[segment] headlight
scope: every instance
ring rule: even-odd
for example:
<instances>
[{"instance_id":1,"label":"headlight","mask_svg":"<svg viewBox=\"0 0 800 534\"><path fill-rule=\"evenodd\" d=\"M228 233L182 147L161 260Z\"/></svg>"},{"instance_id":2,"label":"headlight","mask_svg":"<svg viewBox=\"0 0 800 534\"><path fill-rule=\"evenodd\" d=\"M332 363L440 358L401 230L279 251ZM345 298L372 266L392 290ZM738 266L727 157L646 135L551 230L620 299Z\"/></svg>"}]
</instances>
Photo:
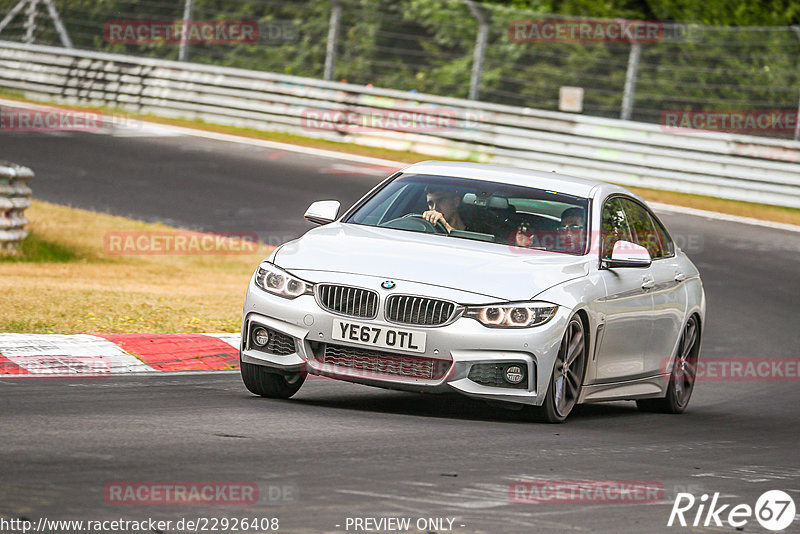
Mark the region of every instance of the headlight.
<instances>
[{"instance_id":1,"label":"headlight","mask_svg":"<svg viewBox=\"0 0 800 534\"><path fill-rule=\"evenodd\" d=\"M267 292L286 298L293 299L301 295L313 293L313 284L304 281L290 275L273 264L269 263L263 263L258 266L255 278L256 285Z\"/></svg>"},{"instance_id":2,"label":"headlight","mask_svg":"<svg viewBox=\"0 0 800 534\"><path fill-rule=\"evenodd\" d=\"M475 319L487 327L506 328L524 328L542 325L551 319L556 313L558 306L547 302L522 302L518 303L507 303L477 307L467 307L463 316Z\"/></svg>"}]
</instances>

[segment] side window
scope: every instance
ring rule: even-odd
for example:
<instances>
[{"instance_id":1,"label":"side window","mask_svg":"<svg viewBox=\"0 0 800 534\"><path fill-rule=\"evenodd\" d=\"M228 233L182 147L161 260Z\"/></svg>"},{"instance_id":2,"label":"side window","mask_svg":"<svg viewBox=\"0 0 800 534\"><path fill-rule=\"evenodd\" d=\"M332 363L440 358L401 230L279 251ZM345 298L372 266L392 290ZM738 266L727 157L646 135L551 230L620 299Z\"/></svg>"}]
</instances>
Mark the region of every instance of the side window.
<instances>
[{"instance_id":1,"label":"side window","mask_svg":"<svg viewBox=\"0 0 800 534\"><path fill-rule=\"evenodd\" d=\"M666 256L663 245L655 224L652 219L647 209L637 203L627 199L622 200L635 243L646 248L652 259L658 259Z\"/></svg>"},{"instance_id":2,"label":"side window","mask_svg":"<svg viewBox=\"0 0 800 534\"><path fill-rule=\"evenodd\" d=\"M662 244L664 257L668 257L674 255L675 251L674 243L661 222L651 213L651 218L655 225L661 244Z\"/></svg>"},{"instance_id":3,"label":"side window","mask_svg":"<svg viewBox=\"0 0 800 534\"><path fill-rule=\"evenodd\" d=\"M622 206L619 198L613 198L605 203L602 214L601 227L602 258L606 259L610 259L615 243L621 240L628 241L632 241L631 234L626 217L625 211Z\"/></svg>"}]
</instances>

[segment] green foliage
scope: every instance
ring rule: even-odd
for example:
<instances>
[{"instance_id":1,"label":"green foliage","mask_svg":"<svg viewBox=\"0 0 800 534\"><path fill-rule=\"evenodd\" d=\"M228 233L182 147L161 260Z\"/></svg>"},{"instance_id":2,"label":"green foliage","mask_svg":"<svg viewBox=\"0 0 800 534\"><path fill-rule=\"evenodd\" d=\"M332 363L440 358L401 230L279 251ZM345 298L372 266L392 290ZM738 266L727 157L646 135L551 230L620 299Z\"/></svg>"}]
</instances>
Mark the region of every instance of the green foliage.
<instances>
[{"instance_id":1,"label":"green foliage","mask_svg":"<svg viewBox=\"0 0 800 534\"><path fill-rule=\"evenodd\" d=\"M34 232L30 232L27 237L17 244L16 252L0 252L0 263L9 263L26 262L41 263L45 262L62 263L76 261L81 259L81 254L76 251L58 243L47 241L41 238Z\"/></svg>"},{"instance_id":2,"label":"green foliage","mask_svg":"<svg viewBox=\"0 0 800 534\"><path fill-rule=\"evenodd\" d=\"M630 47L628 42L582 43L514 42L509 35L509 25L516 20L536 20L554 16L588 18L654 20L684 24L682 31L663 41L643 44L634 103L634 120L658 122L661 111L679 109L795 109L800 85L800 35L788 26L800 23L800 4L795 0L716 0L708 3L689 0L488 0L479 4L491 22L480 90L480 100L556 111L560 86L584 87L584 114L619 117ZM339 0L343 10L333 79L358 84L458 97L468 95L478 23L463 0ZM323 76L331 7L331 0L194 0L194 20L257 20L263 30L280 20L294 25L297 38L287 40L264 38L257 43L234 45L190 45L189 61L318 78ZM177 59L178 44L114 44L103 41L103 25L112 20L176 20L182 17L183 1L165 2L158 0L57 0L56 4L77 48L171 59ZM58 45L58 37L46 16L40 13L36 42ZM21 39L24 16L19 14L2 37ZM8 11L18 0L0 0L0 14Z\"/></svg>"}]
</instances>

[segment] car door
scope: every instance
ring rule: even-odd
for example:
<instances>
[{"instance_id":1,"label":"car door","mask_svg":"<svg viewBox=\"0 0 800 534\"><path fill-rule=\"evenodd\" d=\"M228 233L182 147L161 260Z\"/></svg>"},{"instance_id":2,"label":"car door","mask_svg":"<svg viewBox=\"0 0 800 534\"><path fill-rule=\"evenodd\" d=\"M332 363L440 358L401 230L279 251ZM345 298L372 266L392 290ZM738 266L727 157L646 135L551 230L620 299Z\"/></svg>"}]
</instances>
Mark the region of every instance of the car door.
<instances>
[{"instance_id":1,"label":"car door","mask_svg":"<svg viewBox=\"0 0 800 534\"><path fill-rule=\"evenodd\" d=\"M598 334L598 345L596 353L596 382L608 382L641 376L644 370L644 351L652 329L651 313L653 309L653 299L648 287L652 277L651 268L617 268L613 269L602 269L598 272L606 287L606 295L598 304L602 317L601 330ZM612 197L605 201L601 215L600 236L601 254L603 258L610 258L614 245L618 241L634 242L621 197Z\"/></svg>"},{"instance_id":2,"label":"car door","mask_svg":"<svg viewBox=\"0 0 800 534\"><path fill-rule=\"evenodd\" d=\"M682 282L686 275L681 270L675 251L674 244L663 225L651 211L638 202L626 198L622 200L635 243L647 248L652 260L650 271L652 276L652 286L648 291L653 298L652 329L644 351L644 372L650 376L665 370L673 350L681 333L687 305L687 290Z\"/></svg>"}]
</instances>

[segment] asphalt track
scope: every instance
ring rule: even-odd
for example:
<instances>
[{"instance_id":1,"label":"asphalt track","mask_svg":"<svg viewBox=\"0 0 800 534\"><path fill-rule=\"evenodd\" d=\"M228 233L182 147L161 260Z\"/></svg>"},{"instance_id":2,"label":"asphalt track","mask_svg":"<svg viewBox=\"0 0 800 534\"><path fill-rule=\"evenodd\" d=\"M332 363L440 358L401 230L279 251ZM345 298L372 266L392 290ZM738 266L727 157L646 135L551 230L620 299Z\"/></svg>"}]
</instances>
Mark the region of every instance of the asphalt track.
<instances>
[{"instance_id":1,"label":"asphalt track","mask_svg":"<svg viewBox=\"0 0 800 534\"><path fill-rule=\"evenodd\" d=\"M292 401L267 401L248 394L235 373L62 381L48 380L0 381L0 518L126 519L208 517L280 517L280 532L345 532L347 517L451 518L455 532L727 532L733 527L667 528L672 498L677 491L719 494L722 503L754 505L759 495L770 489L785 490L800 504L800 389L798 381L706 381L698 383L688 413L678 416L639 413L631 402L578 407L565 425L553 426L520 422L514 413L457 396L432 396L386 391L325 380L309 380ZM31 186L39 199L204 230L257 232L263 241L275 243L301 234L308 227L301 215L311 200L335 197L347 205L381 178L373 167L320 157L194 137L122 132L118 136L95 134L19 134L0 136L0 156L36 170ZM702 357L769 357L799 359L800 333L796 308L800 289L800 233L666 213L662 218L701 270L709 303ZM258 504L233 506L110 505L104 499L105 485L121 481L250 481L262 488ZM654 481L664 486L664 501L653 504L520 504L509 501L509 483L524 479ZM744 532L767 532L751 517ZM800 532L798 517L786 531Z\"/></svg>"}]
</instances>

